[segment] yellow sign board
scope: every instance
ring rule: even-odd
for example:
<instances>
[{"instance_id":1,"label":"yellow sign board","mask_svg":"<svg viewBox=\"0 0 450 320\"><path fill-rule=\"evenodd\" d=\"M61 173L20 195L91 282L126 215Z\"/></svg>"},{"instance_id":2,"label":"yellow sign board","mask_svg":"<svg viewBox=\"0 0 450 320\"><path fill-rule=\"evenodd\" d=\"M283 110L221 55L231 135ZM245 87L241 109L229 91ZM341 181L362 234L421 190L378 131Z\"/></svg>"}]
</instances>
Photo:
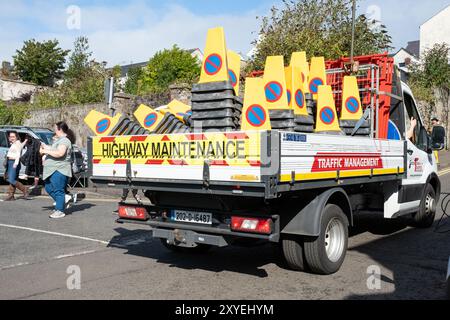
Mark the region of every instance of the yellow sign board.
<instances>
[{"instance_id":1,"label":"yellow sign board","mask_svg":"<svg viewBox=\"0 0 450 320\"><path fill-rule=\"evenodd\" d=\"M134 137L116 136L114 140L94 138L93 143L93 159L95 164L109 164L122 163L129 160L133 165L184 166L204 166L205 160L208 160L211 166L260 166L260 132L251 132L208 133L196 134L185 134L153 135Z\"/></svg>"}]
</instances>

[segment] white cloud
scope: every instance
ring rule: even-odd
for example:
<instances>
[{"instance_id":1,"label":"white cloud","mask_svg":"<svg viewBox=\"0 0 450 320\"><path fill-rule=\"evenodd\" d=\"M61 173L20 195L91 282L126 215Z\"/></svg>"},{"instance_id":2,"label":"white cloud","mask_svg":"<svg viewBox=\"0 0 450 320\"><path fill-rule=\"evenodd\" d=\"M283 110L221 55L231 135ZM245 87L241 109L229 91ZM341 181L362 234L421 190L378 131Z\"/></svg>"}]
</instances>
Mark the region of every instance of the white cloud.
<instances>
[{"instance_id":1,"label":"white cloud","mask_svg":"<svg viewBox=\"0 0 450 320\"><path fill-rule=\"evenodd\" d=\"M251 33L258 30L258 23L256 16L262 13L255 10L238 14L199 15L179 5L170 5L157 9L139 0L118 7L98 6L81 6L81 30L67 30L66 26L67 14L65 5L61 3L51 5L47 2L37 2L25 7L24 2L19 1L8 9L10 23L25 19L39 25L47 32L34 32L25 26L16 30L13 35L0 29L0 59L11 60L11 56L23 41L33 37L40 40L58 39L63 48L71 49L74 39L81 35L87 35L90 41L90 45L95 57L99 61L108 61L109 65L144 61L149 59L155 52L176 44L183 48L198 48L203 49L208 27L224 26L226 32L228 48L246 53L251 49L251 42L257 36ZM32 16L24 14L24 10L28 12L34 12Z\"/></svg>"}]
</instances>

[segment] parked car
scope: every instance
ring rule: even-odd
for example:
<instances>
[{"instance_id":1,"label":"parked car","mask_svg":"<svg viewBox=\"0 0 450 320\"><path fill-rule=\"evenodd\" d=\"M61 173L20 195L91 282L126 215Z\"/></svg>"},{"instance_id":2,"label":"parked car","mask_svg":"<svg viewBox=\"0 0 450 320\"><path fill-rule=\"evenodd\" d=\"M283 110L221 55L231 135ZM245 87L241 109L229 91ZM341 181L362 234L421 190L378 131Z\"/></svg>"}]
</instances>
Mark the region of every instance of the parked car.
<instances>
[{"instance_id":1,"label":"parked car","mask_svg":"<svg viewBox=\"0 0 450 320\"><path fill-rule=\"evenodd\" d=\"M8 152L9 147L8 138L9 132L14 131L18 132L18 133L22 142L26 137L28 135L39 140L44 143L48 145L52 145L52 139L55 134L52 130L46 128L42 128L21 126L0 126L0 159L3 160ZM83 154L83 152L80 148L75 145L73 149L72 159L74 162L78 172L86 171L86 166L85 159L87 159L87 154ZM20 173L20 177L25 179L34 177L27 177L25 174L25 169L26 169L23 165ZM3 179L3 175L5 170L4 166L0 166L0 179Z\"/></svg>"}]
</instances>

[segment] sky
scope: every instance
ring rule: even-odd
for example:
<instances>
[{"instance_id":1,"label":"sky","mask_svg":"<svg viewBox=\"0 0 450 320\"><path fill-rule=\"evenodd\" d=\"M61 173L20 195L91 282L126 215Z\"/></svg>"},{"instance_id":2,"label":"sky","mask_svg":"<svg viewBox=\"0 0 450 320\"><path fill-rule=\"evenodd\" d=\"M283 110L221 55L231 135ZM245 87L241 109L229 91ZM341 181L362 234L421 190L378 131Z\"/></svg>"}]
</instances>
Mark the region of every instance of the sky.
<instances>
[{"instance_id":1,"label":"sky","mask_svg":"<svg viewBox=\"0 0 450 320\"><path fill-rule=\"evenodd\" d=\"M176 44L185 49L198 48L203 50L207 29L222 25L225 29L228 47L245 55L252 49L251 42L256 38L260 23L257 17L268 15L273 5L280 6L281 0L137 0L0 0L0 61L11 61L16 49L23 47L23 41L34 38L38 40L58 39L63 49L72 49L74 40L80 36L88 36L95 60L107 61L109 66L147 61L156 52ZM406 46L408 41L419 40L419 26L449 4L450 0L430 0L426 1L414 0L360 0L358 11L381 20L387 27L393 39L393 44L396 49Z\"/></svg>"}]
</instances>

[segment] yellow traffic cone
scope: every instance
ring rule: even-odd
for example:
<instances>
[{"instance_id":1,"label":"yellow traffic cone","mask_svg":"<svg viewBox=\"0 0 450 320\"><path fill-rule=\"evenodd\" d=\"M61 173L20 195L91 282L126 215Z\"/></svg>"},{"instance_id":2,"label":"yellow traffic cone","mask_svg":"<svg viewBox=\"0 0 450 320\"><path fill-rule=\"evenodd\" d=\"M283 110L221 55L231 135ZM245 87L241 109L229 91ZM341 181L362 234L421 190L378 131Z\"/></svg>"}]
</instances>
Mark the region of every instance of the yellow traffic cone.
<instances>
[{"instance_id":1,"label":"yellow traffic cone","mask_svg":"<svg viewBox=\"0 0 450 320\"><path fill-rule=\"evenodd\" d=\"M294 52L291 57L291 59L290 66L294 68L300 68L300 74L301 80L303 84L303 89L302 89L304 94L309 93L310 93L308 83L309 75L310 71L309 66L307 59L306 52Z\"/></svg>"},{"instance_id":2,"label":"yellow traffic cone","mask_svg":"<svg viewBox=\"0 0 450 320\"><path fill-rule=\"evenodd\" d=\"M233 51L229 50L228 50L227 54L227 58L229 71L229 79L234 88L235 94L239 97L240 83L241 61L241 59L240 55Z\"/></svg>"},{"instance_id":3,"label":"yellow traffic cone","mask_svg":"<svg viewBox=\"0 0 450 320\"><path fill-rule=\"evenodd\" d=\"M104 114L95 110L93 110L85 117L84 121L89 128L93 131L95 135L101 137L108 136L115 127L119 122L122 116L121 114L117 114L115 117L111 117Z\"/></svg>"},{"instance_id":4,"label":"yellow traffic cone","mask_svg":"<svg viewBox=\"0 0 450 320\"><path fill-rule=\"evenodd\" d=\"M318 90L319 86L323 85L327 85L325 62L324 57L313 57L311 60L311 67L309 77L309 85L308 85L310 93L312 93L315 100L317 99Z\"/></svg>"},{"instance_id":5,"label":"yellow traffic cone","mask_svg":"<svg viewBox=\"0 0 450 320\"><path fill-rule=\"evenodd\" d=\"M266 100L266 105L269 110L290 110L288 102L286 81L284 64L284 60L283 56L268 56L266 62L264 76L264 89Z\"/></svg>"},{"instance_id":6,"label":"yellow traffic cone","mask_svg":"<svg viewBox=\"0 0 450 320\"><path fill-rule=\"evenodd\" d=\"M358 86L357 82L357 78L353 76L345 76L343 82L342 107L340 120L344 120L359 121L363 115L363 111L361 105L361 100Z\"/></svg>"},{"instance_id":7,"label":"yellow traffic cone","mask_svg":"<svg viewBox=\"0 0 450 320\"><path fill-rule=\"evenodd\" d=\"M164 115L159 112L154 110L149 107L142 104L135 110L134 115L135 117L142 127L151 132L153 132L163 120L164 119Z\"/></svg>"},{"instance_id":8,"label":"yellow traffic cone","mask_svg":"<svg viewBox=\"0 0 450 320\"><path fill-rule=\"evenodd\" d=\"M224 30L221 26L217 28L209 29L208 32L203 64L201 71L200 82L198 83L203 83L227 81L229 80L227 60L227 53Z\"/></svg>"},{"instance_id":9,"label":"yellow traffic cone","mask_svg":"<svg viewBox=\"0 0 450 320\"><path fill-rule=\"evenodd\" d=\"M341 132L339 124L334 100L331 86L319 86L318 89L317 115L316 124L316 128L315 132Z\"/></svg>"},{"instance_id":10,"label":"yellow traffic cone","mask_svg":"<svg viewBox=\"0 0 450 320\"><path fill-rule=\"evenodd\" d=\"M184 122L185 117L190 110L192 110L190 106L179 101L175 99L167 105L167 108L169 112L170 112L177 117L180 121Z\"/></svg>"},{"instance_id":11,"label":"yellow traffic cone","mask_svg":"<svg viewBox=\"0 0 450 320\"><path fill-rule=\"evenodd\" d=\"M245 85L245 92L243 112L242 113L241 128L243 131L250 130L262 131L265 130L271 130L271 125L269 113L268 109L266 106L266 100L264 92L264 80L260 78L247 78Z\"/></svg>"}]
</instances>

